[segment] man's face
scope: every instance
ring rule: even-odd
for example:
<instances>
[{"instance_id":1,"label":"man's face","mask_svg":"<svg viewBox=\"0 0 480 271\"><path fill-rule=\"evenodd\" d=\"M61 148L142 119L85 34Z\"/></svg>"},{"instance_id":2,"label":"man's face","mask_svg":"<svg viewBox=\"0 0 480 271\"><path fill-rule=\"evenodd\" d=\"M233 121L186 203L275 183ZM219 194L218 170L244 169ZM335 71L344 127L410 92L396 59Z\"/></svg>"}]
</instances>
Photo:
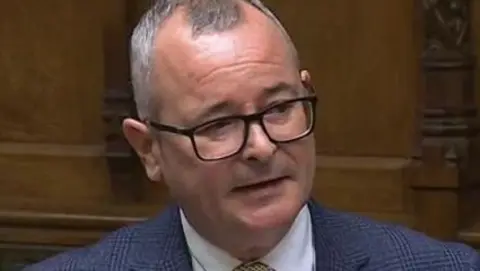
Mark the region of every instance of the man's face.
<instances>
[{"instance_id":1,"label":"man's face","mask_svg":"<svg viewBox=\"0 0 480 271\"><path fill-rule=\"evenodd\" d=\"M253 8L246 7L245 21L233 29L222 33L206 34L192 39L190 29L180 12L168 20L157 36L156 65L155 70L161 84L158 88L161 106L157 116L150 118L154 121L178 127L192 127L216 118L234 115L245 115L259 112L284 99L308 96L301 77L289 48L281 33L269 20ZM154 139L150 154L168 187L189 218L204 227L258 231L289 225L310 195L315 165L315 150L314 137L310 135L297 141L283 144L273 144L259 124L254 122L250 126L247 142L239 153L228 158L215 161L202 161L196 154L188 136L150 130ZM150 173L152 179L158 179L160 174ZM305 72L303 81L310 80ZM151 169L146 172L156 172ZM275 179L279 181L268 182Z\"/></svg>"}]
</instances>

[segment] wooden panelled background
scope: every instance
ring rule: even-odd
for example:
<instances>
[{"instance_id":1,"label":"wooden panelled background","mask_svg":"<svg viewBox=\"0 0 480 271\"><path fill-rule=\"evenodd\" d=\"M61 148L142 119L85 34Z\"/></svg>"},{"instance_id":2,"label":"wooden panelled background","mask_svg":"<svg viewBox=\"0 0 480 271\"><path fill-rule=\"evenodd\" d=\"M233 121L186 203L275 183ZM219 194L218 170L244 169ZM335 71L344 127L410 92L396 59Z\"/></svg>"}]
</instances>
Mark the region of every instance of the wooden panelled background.
<instances>
[{"instance_id":1,"label":"wooden panelled background","mask_svg":"<svg viewBox=\"0 0 480 271\"><path fill-rule=\"evenodd\" d=\"M478 1L458 0L347 0L306 0L299 2L266 0L266 2L284 22L298 47L304 67L310 70L320 98L316 136L318 144L318 166L314 196L328 206L406 225L440 239L457 240L480 248L480 218L479 214L480 152L478 145L479 70L476 63L480 33L480 5ZM42 1L0 1L0 265L13 270L25 262L34 261L68 248L91 243L115 228L142 220L157 213L169 200L165 186L146 181L137 161L120 133L120 122L123 117L134 114L128 75L128 36L149 0L54 0Z\"/></svg>"}]
</instances>

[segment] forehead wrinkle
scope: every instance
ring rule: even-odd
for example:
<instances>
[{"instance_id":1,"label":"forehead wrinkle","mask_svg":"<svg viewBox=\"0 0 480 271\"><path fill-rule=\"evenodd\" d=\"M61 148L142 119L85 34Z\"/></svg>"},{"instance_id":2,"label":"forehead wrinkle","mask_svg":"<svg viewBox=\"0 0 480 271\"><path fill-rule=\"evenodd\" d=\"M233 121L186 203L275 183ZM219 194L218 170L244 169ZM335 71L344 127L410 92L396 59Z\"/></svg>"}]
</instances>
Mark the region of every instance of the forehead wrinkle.
<instances>
[{"instance_id":1,"label":"forehead wrinkle","mask_svg":"<svg viewBox=\"0 0 480 271\"><path fill-rule=\"evenodd\" d=\"M290 67L294 67L293 62L290 62L290 58L287 54L287 49L274 45L274 39L264 42L258 38L255 42L256 37L253 37L254 42L246 42L248 36L241 34L229 33L220 36L210 37L203 37L193 45L196 49L197 55L194 59L196 64L200 63L201 69L197 69L196 72L192 72L196 83L201 83L216 75L221 71L232 71L237 68L241 68L256 64L277 66L281 66L286 68Z\"/></svg>"},{"instance_id":2,"label":"forehead wrinkle","mask_svg":"<svg viewBox=\"0 0 480 271\"><path fill-rule=\"evenodd\" d=\"M272 66L275 68L281 65L281 63L277 63L269 61L263 60L249 60L238 63L231 63L228 65L224 65L220 67L215 67L210 70L205 74L200 77L199 76L196 80L202 85L208 84L211 81L218 77L218 74L223 73L227 73L232 72L236 70L247 69L252 65L265 65Z\"/></svg>"}]
</instances>

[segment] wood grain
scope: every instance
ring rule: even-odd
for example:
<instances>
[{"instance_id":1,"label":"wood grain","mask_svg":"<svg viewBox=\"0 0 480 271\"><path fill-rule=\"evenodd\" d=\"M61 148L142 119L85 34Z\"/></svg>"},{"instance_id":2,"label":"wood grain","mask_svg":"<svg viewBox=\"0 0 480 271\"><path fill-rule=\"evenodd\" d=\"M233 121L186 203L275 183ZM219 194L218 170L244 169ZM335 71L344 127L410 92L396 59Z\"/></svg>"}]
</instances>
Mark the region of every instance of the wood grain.
<instances>
[{"instance_id":1,"label":"wood grain","mask_svg":"<svg viewBox=\"0 0 480 271\"><path fill-rule=\"evenodd\" d=\"M96 1L84 0L63 1L57 0L43 2L31 1L1 1L0 6L0 44L2 48L0 52L0 86L1 90L0 109L0 141L10 141L61 144L59 143L71 144L84 143L97 144L102 142L101 110L102 94L104 90L103 77L103 62L101 34L98 14L94 9Z\"/></svg>"},{"instance_id":2,"label":"wood grain","mask_svg":"<svg viewBox=\"0 0 480 271\"><path fill-rule=\"evenodd\" d=\"M414 1L350 0L332 0L320 1L308 0L293 9L291 1L266 1L284 22L299 49L303 67L310 69L315 86L320 98L316 131L319 152L325 155L366 156L390 156L409 157L413 153L415 138L415 123L419 93L418 84L420 68L419 56L421 52L414 34Z\"/></svg>"}]
</instances>

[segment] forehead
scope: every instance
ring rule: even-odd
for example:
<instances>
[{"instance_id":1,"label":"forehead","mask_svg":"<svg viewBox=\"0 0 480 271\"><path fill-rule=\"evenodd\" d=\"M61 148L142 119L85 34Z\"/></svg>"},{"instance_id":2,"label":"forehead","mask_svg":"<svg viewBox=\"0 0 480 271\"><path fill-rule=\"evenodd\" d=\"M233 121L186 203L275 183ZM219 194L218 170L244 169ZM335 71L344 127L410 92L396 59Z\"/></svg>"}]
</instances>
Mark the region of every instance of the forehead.
<instances>
[{"instance_id":1,"label":"forehead","mask_svg":"<svg viewBox=\"0 0 480 271\"><path fill-rule=\"evenodd\" d=\"M241 93L247 99L249 95L271 87L280 83L294 84L297 74L295 59L285 38L273 22L254 7L242 4L243 17L241 22L232 29L218 33L205 34L192 38L191 28L186 22L184 14L180 11L175 13L158 32L155 43L155 76L161 81L162 89L161 96L168 100L169 110L175 111L178 106L177 102L182 101L182 109L188 109L192 111L215 100L233 98ZM192 108L187 108L187 103Z\"/></svg>"}]
</instances>

